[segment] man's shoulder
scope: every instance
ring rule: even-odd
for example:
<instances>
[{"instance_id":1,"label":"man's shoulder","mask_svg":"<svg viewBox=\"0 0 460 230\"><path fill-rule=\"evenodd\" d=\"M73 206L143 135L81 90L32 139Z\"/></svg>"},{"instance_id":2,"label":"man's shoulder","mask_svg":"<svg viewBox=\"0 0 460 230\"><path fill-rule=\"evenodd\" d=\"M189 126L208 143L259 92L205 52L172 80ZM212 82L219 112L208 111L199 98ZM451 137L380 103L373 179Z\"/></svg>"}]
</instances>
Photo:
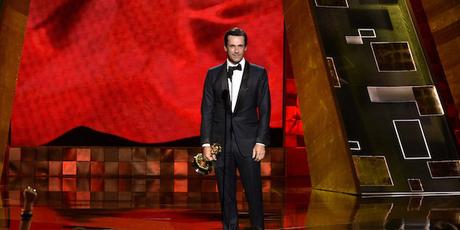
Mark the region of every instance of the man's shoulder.
<instances>
[{"instance_id":1,"label":"man's shoulder","mask_svg":"<svg viewBox=\"0 0 460 230\"><path fill-rule=\"evenodd\" d=\"M265 70L266 69L262 66L256 64L250 63L249 64L250 68L253 68L251 69L261 71Z\"/></svg>"},{"instance_id":2,"label":"man's shoulder","mask_svg":"<svg viewBox=\"0 0 460 230\"><path fill-rule=\"evenodd\" d=\"M217 72L222 68L224 64L220 64L215 66L214 66L208 69L208 72Z\"/></svg>"},{"instance_id":3,"label":"man's shoulder","mask_svg":"<svg viewBox=\"0 0 460 230\"><path fill-rule=\"evenodd\" d=\"M249 72L250 70L251 74L260 75L260 76L265 75L266 71L264 67L256 64L250 63L249 64Z\"/></svg>"}]
</instances>

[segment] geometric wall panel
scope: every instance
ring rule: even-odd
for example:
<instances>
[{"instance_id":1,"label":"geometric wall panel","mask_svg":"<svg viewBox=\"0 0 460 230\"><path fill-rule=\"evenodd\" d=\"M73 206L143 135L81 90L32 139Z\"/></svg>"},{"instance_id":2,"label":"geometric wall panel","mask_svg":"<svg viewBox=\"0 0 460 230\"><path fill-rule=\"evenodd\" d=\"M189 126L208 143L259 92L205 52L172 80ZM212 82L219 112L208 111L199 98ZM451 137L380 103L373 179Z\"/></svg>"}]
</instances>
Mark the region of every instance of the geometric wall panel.
<instances>
[{"instance_id":1,"label":"geometric wall panel","mask_svg":"<svg viewBox=\"0 0 460 230\"><path fill-rule=\"evenodd\" d=\"M368 86L367 89L369 97L371 102L378 103L391 103L412 102L416 102L415 97L412 90L413 86L394 86L390 87L386 86Z\"/></svg>"},{"instance_id":2,"label":"geometric wall panel","mask_svg":"<svg viewBox=\"0 0 460 230\"><path fill-rule=\"evenodd\" d=\"M337 8L347 8L349 7L348 2L347 0L315 0L315 3L317 7Z\"/></svg>"},{"instance_id":3,"label":"geometric wall panel","mask_svg":"<svg viewBox=\"0 0 460 230\"><path fill-rule=\"evenodd\" d=\"M363 39L364 38L376 38L376 34L375 29L369 28L359 28L358 31L359 36L345 36L346 42L348 44L360 44L360 45L364 44Z\"/></svg>"},{"instance_id":4,"label":"geometric wall panel","mask_svg":"<svg viewBox=\"0 0 460 230\"><path fill-rule=\"evenodd\" d=\"M407 119L405 120L393 120L394 129L395 129L400 147L403 155L404 159L431 159L431 156L424 133L419 119Z\"/></svg>"},{"instance_id":5,"label":"geometric wall panel","mask_svg":"<svg viewBox=\"0 0 460 230\"><path fill-rule=\"evenodd\" d=\"M432 178L435 179L457 178L460 178L460 160L446 160L444 161L428 161L427 164L429 170Z\"/></svg>"},{"instance_id":6,"label":"geometric wall panel","mask_svg":"<svg viewBox=\"0 0 460 230\"><path fill-rule=\"evenodd\" d=\"M361 150L360 142L358 141L354 141L350 140L348 141L350 150L356 150L354 151Z\"/></svg>"},{"instance_id":7,"label":"geometric wall panel","mask_svg":"<svg viewBox=\"0 0 460 230\"><path fill-rule=\"evenodd\" d=\"M359 181L361 186L394 186L391 176L386 160L385 156L363 156L353 155L353 161Z\"/></svg>"},{"instance_id":8,"label":"geometric wall panel","mask_svg":"<svg viewBox=\"0 0 460 230\"><path fill-rule=\"evenodd\" d=\"M408 179L408 182L410 190L414 192L416 191L417 192L423 192L424 190L420 179Z\"/></svg>"},{"instance_id":9,"label":"geometric wall panel","mask_svg":"<svg viewBox=\"0 0 460 230\"><path fill-rule=\"evenodd\" d=\"M444 111L441 104L437 91L435 87L431 85L425 85L423 86L390 86L392 87L384 86L368 86L367 89L369 97L371 102L378 103L391 103L414 102L416 105L419 116L440 116L444 115Z\"/></svg>"},{"instance_id":10,"label":"geometric wall panel","mask_svg":"<svg viewBox=\"0 0 460 230\"><path fill-rule=\"evenodd\" d=\"M346 43L349 44L360 45L364 44L364 43L361 36L345 36Z\"/></svg>"},{"instance_id":11,"label":"geometric wall panel","mask_svg":"<svg viewBox=\"0 0 460 230\"><path fill-rule=\"evenodd\" d=\"M418 87L414 87L412 88L415 98L417 106L418 111L421 116L439 115L443 115L444 113L442 106L435 87L433 86L420 86Z\"/></svg>"},{"instance_id":12,"label":"geometric wall panel","mask_svg":"<svg viewBox=\"0 0 460 230\"><path fill-rule=\"evenodd\" d=\"M359 36L363 38L376 38L376 34L375 29L369 28L362 28L358 29Z\"/></svg>"},{"instance_id":13,"label":"geometric wall panel","mask_svg":"<svg viewBox=\"0 0 460 230\"><path fill-rule=\"evenodd\" d=\"M334 85L334 94L346 134L347 148L352 157L355 173L354 178L358 179L360 193L367 195L412 195L416 193L425 193L460 192L460 167L459 163L460 153L455 143L454 133L443 107L441 95L436 91L445 86L435 78L426 57L434 52L425 52L423 44L419 40L417 29L413 23L414 0L357 0L348 2L346 9L326 8L326 3L319 1L303 1L309 3L316 29L319 33L318 37L327 61L329 76L312 75L311 80L305 83L316 82L318 77L333 77L336 71L340 76L329 79L329 88ZM306 62L308 55L299 51L304 57L299 58L296 68L301 69L299 79L311 78L302 74L315 67ZM306 92L312 91L305 100L309 102L323 100L312 90ZM300 24L297 15L291 27L301 24L305 27L309 23ZM438 161L456 160L439 167ZM304 114L310 120L315 111L309 111ZM285 16L291 12L298 12L287 6ZM310 38L305 40L304 46L311 43ZM302 36L292 35L293 40ZM323 176L330 178L329 172ZM319 173L325 171L318 168ZM294 51L291 47L291 56ZM332 68L332 62L336 69Z\"/></svg>"},{"instance_id":14,"label":"geometric wall panel","mask_svg":"<svg viewBox=\"0 0 460 230\"><path fill-rule=\"evenodd\" d=\"M375 60L379 72L389 72L412 71L416 71L416 68L408 42L370 42L372 50Z\"/></svg>"}]
</instances>

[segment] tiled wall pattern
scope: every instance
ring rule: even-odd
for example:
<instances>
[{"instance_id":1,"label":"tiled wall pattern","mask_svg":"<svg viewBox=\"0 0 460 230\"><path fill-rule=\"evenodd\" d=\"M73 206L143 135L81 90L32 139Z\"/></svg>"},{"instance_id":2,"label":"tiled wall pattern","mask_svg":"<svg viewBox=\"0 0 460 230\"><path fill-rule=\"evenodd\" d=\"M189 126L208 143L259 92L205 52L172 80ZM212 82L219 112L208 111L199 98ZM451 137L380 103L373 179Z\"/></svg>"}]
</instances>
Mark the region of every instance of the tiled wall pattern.
<instances>
[{"instance_id":1,"label":"tiled wall pattern","mask_svg":"<svg viewBox=\"0 0 460 230\"><path fill-rule=\"evenodd\" d=\"M180 206L184 208L198 208L202 207L211 208L218 208L218 195L216 181L214 177L162 178L112 178L46 177L9 177L8 186L8 199L9 205L20 205L22 198L22 192L26 186L31 185L39 191L38 205L44 205L54 207L58 207L79 208L83 209L90 208L129 208L158 207L162 205L171 205ZM262 182L264 202L268 204L278 203L282 203L284 186L284 178L264 178ZM240 209L245 209L247 205L245 196L240 180L237 183L237 200Z\"/></svg>"},{"instance_id":2,"label":"tiled wall pattern","mask_svg":"<svg viewBox=\"0 0 460 230\"><path fill-rule=\"evenodd\" d=\"M125 178L150 177L154 178L161 177L172 177L176 178L197 177L202 177L195 173L190 163L194 155L200 151L200 148L172 148L150 147L32 147L24 147L20 148L9 148L9 154L8 177L72 177L85 178L106 177ZM261 170L262 176L285 176L284 163L284 148L270 148L267 152L266 156L261 163Z\"/></svg>"},{"instance_id":3,"label":"tiled wall pattern","mask_svg":"<svg viewBox=\"0 0 460 230\"><path fill-rule=\"evenodd\" d=\"M199 152L201 148L171 148L149 147L38 147L34 148L24 147L22 148L10 148L8 154L9 161L8 174L8 199L11 205L20 205L22 191L29 185L37 188L40 193L40 201L44 205L60 207L64 205L70 208L128 208L157 207L165 204L185 206L187 208L214 207L218 208L218 195L214 172L207 176L202 176L195 173L190 163L194 155ZM261 169L263 177L263 191L264 201L268 203L282 201L280 192L284 187L283 179L285 174L284 161L285 150L281 148L270 148L261 164ZM237 197L239 208L244 209L246 199L240 182L237 182Z\"/></svg>"}]
</instances>

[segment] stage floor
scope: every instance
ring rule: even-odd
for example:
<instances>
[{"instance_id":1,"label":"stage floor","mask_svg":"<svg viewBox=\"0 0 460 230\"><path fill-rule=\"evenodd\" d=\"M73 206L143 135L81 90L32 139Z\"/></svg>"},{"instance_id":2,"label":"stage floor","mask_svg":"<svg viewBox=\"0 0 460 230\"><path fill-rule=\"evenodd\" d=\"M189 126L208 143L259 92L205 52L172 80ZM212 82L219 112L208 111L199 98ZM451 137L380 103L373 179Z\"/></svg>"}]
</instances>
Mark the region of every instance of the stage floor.
<instances>
[{"instance_id":1,"label":"stage floor","mask_svg":"<svg viewBox=\"0 0 460 230\"><path fill-rule=\"evenodd\" d=\"M39 196L33 212L32 229L203 229L220 229L220 209L215 184L211 182L197 183L207 187L192 189L183 192L166 189L177 184L177 179L166 178L124 179L96 178L92 179L62 178L55 180L51 178L11 178L1 186L2 202L0 222L3 229L18 229L22 200L21 191L29 184L39 189ZM460 196L429 197L396 197L362 198L350 195L313 190L309 186L308 178L300 177L264 178L265 225L267 229L457 229L460 225ZM241 230L250 225L244 195L240 187L237 195ZM103 188L99 191L93 189L101 184ZM60 182L61 186L54 185Z\"/></svg>"}]
</instances>

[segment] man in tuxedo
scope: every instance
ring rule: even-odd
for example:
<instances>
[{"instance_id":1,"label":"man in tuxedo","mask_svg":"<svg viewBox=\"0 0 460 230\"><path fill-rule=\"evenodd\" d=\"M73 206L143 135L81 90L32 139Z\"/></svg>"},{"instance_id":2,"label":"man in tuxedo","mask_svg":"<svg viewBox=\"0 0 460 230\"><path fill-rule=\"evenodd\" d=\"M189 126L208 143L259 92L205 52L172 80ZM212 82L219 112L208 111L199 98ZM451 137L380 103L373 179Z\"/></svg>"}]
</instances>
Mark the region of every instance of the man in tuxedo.
<instances>
[{"instance_id":1,"label":"man in tuxedo","mask_svg":"<svg viewBox=\"0 0 460 230\"><path fill-rule=\"evenodd\" d=\"M224 34L224 49L227 55L227 60L222 64L208 70L205 82L201 108L201 141L203 148L203 155L208 160L216 160L215 168L221 205L224 229L238 229L238 217L236 199L236 169L238 169L248 203L251 224L254 229L264 229L263 201L261 181L260 162L265 157L265 149L269 142L270 100L270 95L266 70L262 67L249 63L244 57L248 42L247 34L241 28L233 28ZM218 155L212 155L210 144L217 143L223 146L223 151Z\"/></svg>"}]
</instances>

